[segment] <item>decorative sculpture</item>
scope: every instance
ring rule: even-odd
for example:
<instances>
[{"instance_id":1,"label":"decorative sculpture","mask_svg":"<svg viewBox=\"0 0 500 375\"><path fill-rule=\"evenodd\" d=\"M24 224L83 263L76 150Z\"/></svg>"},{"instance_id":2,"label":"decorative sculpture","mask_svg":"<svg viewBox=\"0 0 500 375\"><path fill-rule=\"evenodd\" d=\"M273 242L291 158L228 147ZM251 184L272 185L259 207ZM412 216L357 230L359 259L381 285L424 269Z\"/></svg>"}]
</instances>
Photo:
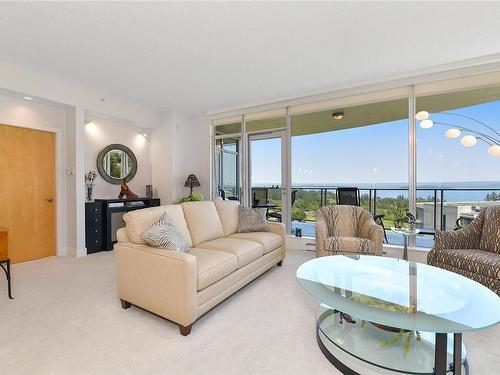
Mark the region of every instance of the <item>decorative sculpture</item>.
<instances>
[{"instance_id":1,"label":"decorative sculpture","mask_svg":"<svg viewBox=\"0 0 500 375\"><path fill-rule=\"evenodd\" d=\"M407 208L406 211L407 221L410 226L413 225L413 227L416 223L416 218Z\"/></svg>"},{"instance_id":2,"label":"decorative sculpture","mask_svg":"<svg viewBox=\"0 0 500 375\"><path fill-rule=\"evenodd\" d=\"M121 188L120 193L118 196L119 199L121 199L125 196L128 199L133 198L137 198L138 196L130 190L126 183L126 179L124 177L121 182Z\"/></svg>"}]
</instances>

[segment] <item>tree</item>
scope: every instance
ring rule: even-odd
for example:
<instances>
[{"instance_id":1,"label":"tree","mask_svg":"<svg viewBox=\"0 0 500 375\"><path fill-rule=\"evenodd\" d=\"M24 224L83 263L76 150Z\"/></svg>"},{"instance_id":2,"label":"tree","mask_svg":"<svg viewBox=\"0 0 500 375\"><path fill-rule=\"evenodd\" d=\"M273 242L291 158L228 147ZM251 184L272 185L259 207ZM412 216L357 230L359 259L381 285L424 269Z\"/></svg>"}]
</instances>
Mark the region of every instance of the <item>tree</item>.
<instances>
[{"instance_id":1,"label":"tree","mask_svg":"<svg viewBox=\"0 0 500 375\"><path fill-rule=\"evenodd\" d=\"M500 193L498 194L494 192L490 193L487 193L486 196L485 200L488 201L495 201L500 200Z\"/></svg>"},{"instance_id":2,"label":"tree","mask_svg":"<svg viewBox=\"0 0 500 375\"><path fill-rule=\"evenodd\" d=\"M305 220L307 216L305 211L301 208L297 207L293 207L292 210L292 220L301 221Z\"/></svg>"}]
</instances>

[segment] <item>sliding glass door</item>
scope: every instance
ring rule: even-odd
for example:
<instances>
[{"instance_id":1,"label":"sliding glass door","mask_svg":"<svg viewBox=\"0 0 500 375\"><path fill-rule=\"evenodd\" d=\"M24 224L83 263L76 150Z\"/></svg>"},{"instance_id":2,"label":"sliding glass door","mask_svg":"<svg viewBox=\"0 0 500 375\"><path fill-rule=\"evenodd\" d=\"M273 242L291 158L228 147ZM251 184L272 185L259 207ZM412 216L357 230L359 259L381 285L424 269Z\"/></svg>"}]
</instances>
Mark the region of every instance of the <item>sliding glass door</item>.
<instances>
[{"instance_id":1,"label":"sliding glass door","mask_svg":"<svg viewBox=\"0 0 500 375\"><path fill-rule=\"evenodd\" d=\"M287 191L285 187L286 183L285 152L286 132L282 130L254 134L248 135L248 189L250 196L250 203L253 208L261 208L269 221L285 222L286 212Z\"/></svg>"}]
</instances>

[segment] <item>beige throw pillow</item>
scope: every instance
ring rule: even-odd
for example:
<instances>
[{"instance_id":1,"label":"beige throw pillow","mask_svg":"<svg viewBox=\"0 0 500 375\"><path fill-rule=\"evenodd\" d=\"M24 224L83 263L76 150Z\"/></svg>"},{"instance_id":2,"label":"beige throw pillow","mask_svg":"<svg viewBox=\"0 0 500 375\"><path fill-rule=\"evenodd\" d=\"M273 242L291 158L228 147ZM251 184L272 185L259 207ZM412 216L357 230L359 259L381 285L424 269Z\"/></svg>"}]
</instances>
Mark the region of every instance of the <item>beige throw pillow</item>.
<instances>
[{"instance_id":1,"label":"beige throw pillow","mask_svg":"<svg viewBox=\"0 0 500 375\"><path fill-rule=\"evenodd\" d=\"M268 232L267 223L259 209L255 209L244 207L240 205L239 208L239 222L238 231L239 233L260 232Z\"/></svg>"}]
</instances>

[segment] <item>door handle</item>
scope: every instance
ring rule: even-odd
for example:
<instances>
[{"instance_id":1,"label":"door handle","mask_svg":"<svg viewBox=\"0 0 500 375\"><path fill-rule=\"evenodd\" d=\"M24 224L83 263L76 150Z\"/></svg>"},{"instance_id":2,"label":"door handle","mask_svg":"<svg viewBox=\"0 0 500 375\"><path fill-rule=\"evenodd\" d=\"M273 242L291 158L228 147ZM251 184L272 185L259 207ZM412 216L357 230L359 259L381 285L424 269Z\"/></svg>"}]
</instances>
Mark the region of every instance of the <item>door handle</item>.
<instances>
[{"instance_id":1,"label":"door handle","mask_svg":"<svg viewBox=\"0 0 500 375\"><path fill-rule=\"evenodd\" d=\"M47 202L52 203L54 201L53 198L50 198L46 199Z\"/></svg>"}]
</instances>

